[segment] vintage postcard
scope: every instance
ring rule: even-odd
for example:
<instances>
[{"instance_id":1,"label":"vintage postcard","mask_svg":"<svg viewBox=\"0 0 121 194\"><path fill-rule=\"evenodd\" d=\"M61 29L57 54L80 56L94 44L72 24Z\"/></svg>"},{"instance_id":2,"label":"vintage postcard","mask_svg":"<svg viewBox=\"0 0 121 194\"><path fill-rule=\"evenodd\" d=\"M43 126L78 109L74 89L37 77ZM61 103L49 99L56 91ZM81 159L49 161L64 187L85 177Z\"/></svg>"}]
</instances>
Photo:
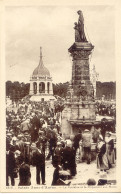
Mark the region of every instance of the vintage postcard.
<instances>
[{"instance_id":1,"label":"vintage postcard","mask_svg":"<svg viewBox=\"0 0 121 194\"><path fill-rule=\"evenodd\" d=\"M121 150L120 115L120 69L120 47L121 43L120 39L121 35L120 23L121 13L121 1L100 1L96 0L88 1L79 0L47 1L42 0L34 1L0 0L0 55L1 59L0 64L0 86L1 90L0 99L0 121L1 125L0 146L1 155L0 170L0 192L63 192L121 192L121 175L120 154Z\"/></svg>"}]
</instances>

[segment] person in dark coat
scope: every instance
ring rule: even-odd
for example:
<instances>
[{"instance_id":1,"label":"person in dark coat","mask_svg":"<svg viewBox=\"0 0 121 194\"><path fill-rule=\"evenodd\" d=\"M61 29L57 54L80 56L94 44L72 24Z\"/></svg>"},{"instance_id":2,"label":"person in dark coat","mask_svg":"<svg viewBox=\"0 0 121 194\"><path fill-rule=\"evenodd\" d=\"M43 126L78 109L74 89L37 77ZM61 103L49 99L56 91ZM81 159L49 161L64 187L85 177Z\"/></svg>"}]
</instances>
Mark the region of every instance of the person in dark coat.
<instances>
[{"instance_id":1,"label":"person in dark coat","mask_svg":"<svg viewBox=\"0 0 121 194\"><path fill-rule=\"evenodd\" d=\"M41 173L42 183L44 186L45 182L45 156L41 151L40 149L36 148L34 152L33 153L33 165L36 166L36 180L37 184L40 184L40 171Z\"/></svg>"},{"instance_id":2,"label":"person in dark coat","mask_svg":"<svg viewBox=\"0 0 121 194\"><path fill-rule=\"evenodd\" d=\"M62 155L63 151L62 144L59 142L57 142L57 147L55 149L54 153L54 157L53 166L54 166L56 162L59 166L60 165L62 164Z\"/></svg>"},{"instance_id":3,"label":"person in dark coat","mask_svg":"<svg viewBox=\"0 0 121 194\"><path fill-rule=\"evenodd\" d=\"M75 136L73 140L74 144L73 142L73 146L75 149L75 153L79 147L79 142L81 139L81 133L79 133L76 135Z\"/></svg>"},{"instance_id":4,"label":"person in dark coat","mask_svg":"<svg viewBox=\"0 0 121 194\"><path fill-rule=\"evenodd\" d=\"M14 150L14 146L10 146L10 150L8 152L7 150L6 157L6 185L9 186L8 177L10 177L11 181L11 185L14 186L15 184L15 179L14 181L15 176L14 178L14 173L16 166L16 162L14 154L15 148Z\"/></svg>"},{"instance_id":5,"label":"person in dark coat","mask_svg":"<svg viewBox=\"0 0 121 194\"><path fill-rule=\"evenodd\" d=\"M110 169L112 167L112 163L113 165L115 163L115 159L114 144L114 140L113 140L111 135L112 133L111 132L107 132L105 139L106 143L106 151L109 164Z\"/></svg>"},{"instance_id":6,"label":"person in dark coat","mask_svg":"<svg viewBox=\"0 0 121 194\"><path fill-rule=\"evenodd\" d=\"M59 174L59 169L60 169L58 165L57 165L55 169L53 174L53 178L52 185L57 185L57 181L58 181L60 177Z\"/></svg>"},{"instance_id":7,"label":"person in dark coat","mask_svg":"<svg viewBox=\"0 0 121 194\"><path fill-rule=\"evenodd\" d=\"M49 144L49 153L47 157L47 159L51 158L49 157L52 156L52 163L54 159L54 153L57 143L57 137L55 133L54 134L53 129L51 135L50 133Z\"/></svg>"},{"instance_id":8,"label":"person in dark coat","mask_svg":"<svg viewBox=\"0 0 121 194\"><path fill-rule=\"evenodd\" d=\"M21 164L19 170L19 179L20 177L19 181L20 179L19 186L30 186L31 184L31 177L30 166L24 162L24 157L21 156L20 160L21 158Z\"/></svg>"},{"instance_id":9,"label":"person in dark coat","mask_svg":"<svg viewBox=\"0 0 121 194\"><path fill-rule=\"evenodd\" d=\"M31 141L33 142L37 141L39 135L38 135L40 127L40 120L38 116L37 111L36 113L32 120L31 121Z\"/></svg>"},{"instance_id":10,"label":"person in dark coat","mask_svg":"<svg viewBox=\"0 0 121 194\"><path fill-rule=\"evenodd\" d=\"M39 131L39 136L38 140L36 144L39 149L41 149L42 153L45 154L45 149L47 141L46 134L45 136L44 131Z\"/></svg>"},{"instance_id":11,"label":"person in dark coat","mask_svg":"<svg viewBox=\"0 0 121 194\"><path fill-rule=\"evenodd\" d=\"M63 150L62 159L63 169L65 170L69 169L71 174L71 176L75 176L76 174L76 165L75 156L76 158L75 150L72 146L71 139L70 142L68 142L66 146Z\"/></svg>"}]
</instances>

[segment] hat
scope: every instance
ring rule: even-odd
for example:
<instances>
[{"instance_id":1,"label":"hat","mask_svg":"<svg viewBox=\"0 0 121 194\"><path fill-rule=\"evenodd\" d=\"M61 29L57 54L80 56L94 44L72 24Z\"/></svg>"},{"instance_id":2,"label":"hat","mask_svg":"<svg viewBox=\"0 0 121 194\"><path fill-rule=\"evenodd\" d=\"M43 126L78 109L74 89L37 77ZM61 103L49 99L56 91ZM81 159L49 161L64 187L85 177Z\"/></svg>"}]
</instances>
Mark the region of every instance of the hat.
<instances>
[{"instance_id":1,"label":"hat","mask_svg":"<svg viewBox=\"0 0 121 194\"><path fill-rule=\"evenodd\" d=\"M57 142L57 145L61 145L61 142Z\"/></svg>"},{"instance_id":2,"label":"hat","mask_svg":"<svg viewBox=\"0 0 121 194\"><path fill-rule=\"evenodd\" d=\"M20 133L18 136L19 139L19 137L23 137L22 133L21 135Z\"/></svg>"},{"instance_id":3,"label":"hat","mask_svg":"<svg viewBox=\"0 0 121 194\"><path fill-rule=\"evenodd\" d=\"M26 145L30 145L30 142L25 142Z\"/></svg>"},{"instance_id":4,"label":"hat","mask_svg":"<svg viewBox=\"0 0 121 194\"><path fill-rule=\"evenodd\" d=\"M34 143L32 143L31 146L32 149L36 149L36 144Z\"/></svg>"},{"instance_id":5,"label":"hat","mask_svg":"<svg viewBox=\"0 0 121 194\"><path fill-rule=\"evenodd\" d=\"M12 139L13 141L17 141L18 140L17 137L14 136Z\"/></svg>"},{"instance_id":6,"label":"hat","mask_svg":"<svg viewBox=\"0 0 121 194\"><path fill-rule=\"evenodd\" d=\"M107 135L112 135L112 133L108 131L107 130L106 135L109 134Z\"/></svg>"},{"instance_id":7,"label":"hat","mask_svg":"<svg viewBox=\"0 0 121 194\"><path fill-rule=\"evenodd\" d=\"M67 139L66 142L67 145L71 145L72 143L73 142L69 139Z\"/></svg>"},{"instance_id":8,"label":"hat","mask_svg":"<svg viewBox=\"0 0 121 194\"><path fill-rule=\"evenodd\" d=\"M24 134L25 136L30 134L27 133L29 132L25 132Z\"/></svg>"},{"instance_id":9,"label":"hat","mask_svg":"<svg viewBox=\"0 0 121 194\"><path fill-rule=\"evenodd\" d=\"M85 129L84 132L89 132L89 130L87 129Z\"/></svg>"},{"instance_id":10,"label":"hat","mask_svg":"<svg viewBox=\"0 0 121 194\"><path fill-rule=\"evenodd\" d=\"M11 136L12 134L11 133L7 133L7 136Z\"/></svg>"},{"instance_id":11,"label":"hat","mask_svg":"<svg viewBox=\"0 0 121 194\"><path fill-rule=\"evenodd\" d=\"M11 135L13 133L13 129L11 129L10 131Z\"/></svg>"},{"instance_id":12,"label":"hat","mask_svg":"<svg viewBox=\"0 0 121 194\"><path fill-rule=\"evenodd\" d=\"M44 132L40 130L39 129L39 134L43 134Z\"/></svg>"},{"instance_id":13,"label":"hat","mask_svg":"<svg viewBox=\"0 0 121 194\"><path fill-rule=\"evenodd\" d=\"M17 151L16 149L15 154L20 155L21 152L18 150Z\"/></svg>"}]
</instances>

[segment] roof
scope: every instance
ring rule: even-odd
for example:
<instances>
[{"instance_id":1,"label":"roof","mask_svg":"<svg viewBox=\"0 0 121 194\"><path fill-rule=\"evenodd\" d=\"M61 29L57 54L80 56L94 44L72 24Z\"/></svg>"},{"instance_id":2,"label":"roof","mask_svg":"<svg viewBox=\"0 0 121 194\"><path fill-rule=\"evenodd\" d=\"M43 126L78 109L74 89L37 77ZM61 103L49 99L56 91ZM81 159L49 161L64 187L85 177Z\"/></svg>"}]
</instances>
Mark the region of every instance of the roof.
<instances>
[{"instance_id":1,"label":"roof","mask_svg":"<svg viewBox=\"0 0 121 194\"><path fill-rule=\"evenodd\" d=\"M40 46L40 58L39 65L37 66L33 72L32 76L49 76L50 78L50 73L48 69L44 66L42 58L42 49Z\"/></svg>"}]
</instances>

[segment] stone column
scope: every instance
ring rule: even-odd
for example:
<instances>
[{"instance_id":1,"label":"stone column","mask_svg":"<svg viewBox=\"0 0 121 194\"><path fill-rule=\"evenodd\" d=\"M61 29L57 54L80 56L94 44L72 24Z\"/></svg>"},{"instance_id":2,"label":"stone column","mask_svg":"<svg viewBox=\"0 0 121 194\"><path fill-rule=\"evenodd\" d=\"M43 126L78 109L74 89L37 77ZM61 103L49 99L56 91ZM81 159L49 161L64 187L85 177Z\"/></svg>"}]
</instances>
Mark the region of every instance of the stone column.
<instances>
[{"instance_id":1,"label":"stone column","mask_svg":"<svg viewBox=\"0 0 121 194\"><path fill-rule=\"evenodd\" d=\"M53 87L52 82L49 82L49 94L52 94L53 96Z\"/></svg>"},{"instance_id":2,"label":"stone column","mask_svg":"<svg viewBox=\"0 0 121 194\"><path fill-rule=\"evenodd\" d=\"M40 94L39 89L39 81L35 82L37 83L37 94Z\"/></svg>"},{"instance_id":3,"label":"stone column","mask_svg":"<svg viewBox=\"0 0 121 194\"><path fill-rule=\"evenodd\" d=\"M30 81L30 89L29 94L32 95L34 94L33 81Z\"/></svg>"},{"instance_id":4,"label":"stone column","mask_svg":"<svg viewBox=\"0 0 121 194\"><path fill-rule=\"evenodd\" d=\"M43 83L45 83L45 94L47 94L47 81Z\"/></svg>"},{"instance_id":5,"label":"stone column","mask_svg":"<svg viewBox=\"0 0 121 194\"><path fill-rule=\"evenodd\" d=\"M92 93L93 87L90 81L89 64L89 56L90 56L92 51L94 47L91 43L85 42L80 42L73 44L68 50L71 54L73 63L72 72L72 80L74 92L74 95L79 96L79 95L84 96L92 96Z\"/></svg>"}]
</instances>

